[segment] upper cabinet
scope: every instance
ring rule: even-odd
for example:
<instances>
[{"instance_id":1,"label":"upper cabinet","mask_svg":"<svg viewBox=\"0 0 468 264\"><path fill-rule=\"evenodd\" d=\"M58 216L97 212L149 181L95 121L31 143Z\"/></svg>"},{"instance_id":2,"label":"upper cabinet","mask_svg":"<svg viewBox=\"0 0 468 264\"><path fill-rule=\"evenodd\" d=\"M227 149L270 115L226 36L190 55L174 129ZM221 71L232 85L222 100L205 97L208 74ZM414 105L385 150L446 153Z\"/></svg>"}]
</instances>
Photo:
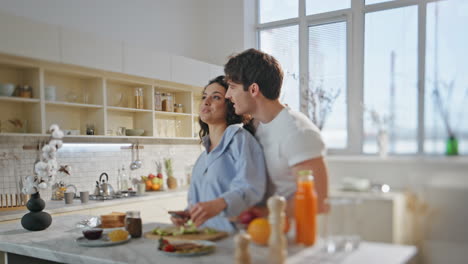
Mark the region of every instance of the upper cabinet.
<instances>
[{"instance_id":1,"label":"upper cabinet","mask_svg":"<svg viewBox=\"0 0 468 264\"><path fill-rule=\"evenodd\" d=\"M128 74L157 79L164 80L171 80L171 58L170 54L152 51L139 48L124 44L124 48L123 57L124 65L123 72Z\"/></svg>"},{"instance_id":2,"label":"upper cabinet","mask_svg":"<svg viewBox=\"0 0 468 264\"><path fill-rule=\"evenodd\" d=\"M40 23L23 18L3 13L0 13L0 52L3 53L46 60L56 62L60 61L60 52L59 29L58 27Z\"/></svg>"},{"instance_id":3,"label":"upper cabinet","mask_svg":"<svg viewBox=\"0 0 468 264\"><path fill-rule=\"evenodd\" d=\"M206 85L210 77L210 64L199 61L192 59L180 56L172 56L171 70L172 74L172 81L201 87Z\"/></svg>"},{"instance_id":4,"label":"upper cabinet","mask_svg":"<svg viewBox=\"0 0 468 264\"><path fill-rule=\"evenodd\" d=\"M65 63L117 72L123 72L123 60L122 58L123 42L109 40L101 38L93 34L66 29L67 30L61 29L60 39L61 41L62 55L61 62Z\"/></svg>"}]
</instances>

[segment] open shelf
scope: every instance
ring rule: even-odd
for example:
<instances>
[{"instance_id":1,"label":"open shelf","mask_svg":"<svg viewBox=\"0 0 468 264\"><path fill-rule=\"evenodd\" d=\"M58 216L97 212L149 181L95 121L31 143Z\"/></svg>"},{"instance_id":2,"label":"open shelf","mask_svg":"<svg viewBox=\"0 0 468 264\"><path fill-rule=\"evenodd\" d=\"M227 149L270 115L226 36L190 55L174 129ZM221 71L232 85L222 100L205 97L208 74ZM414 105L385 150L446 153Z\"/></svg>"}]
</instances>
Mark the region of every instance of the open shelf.
<instances>
[{"instance_id":1,"label":"open shelf","mask_svg":"<svg viewBox=\"0 0 468 264\"><path fill-rule=\"evenodd\" d=\"M120 110L108 109L107 116L107 131L106 135L121 136L126 136L124 135L118 135L117 130L122 127L126 129L144 129L143 137L153 137L152 112L143 112L139 111L133 112L122 111Z\"/></svg>"},{"instance_id":2,"label":"open shelf","mask_svg":"<svg viewBox=\"0 0 468 264\"><path fill-rule=\"evenodd\" d=\"M62 105L46 105L46 128L50 127L50 125L54 124L58 124L62 130L79 130L79 135L86 135L86 130L88 126L94 126L94 135L105 135L104 122L104 116L103 109L97 108L92 108L85 106L79 107L75 105Z\"/></svg>"},{"instance_id":3,"label":"open shelf","mask_svg":"<svg viewBox=\"0 0 468 264\"><path fill-rule=\"evenodd\" d=\"M99 109L104 107L101 105L88 104L76 103L63 102L51 101L46 101L46 105L64 106L72 107L85 108L94 108Z\"/></svg>"},{"instance_id":4,"label":"open shelf","mask_svg":"<svg viewBox=\"0 0 468 264\"><path fill-rule=\"evenodd\" d=\"M119 107L112 107L110 106L106 108L109 110L114 111L131 112L141 112L152 113L152 110L140 109L133 108Z\"/></svg>"},{"instance_id":5,"label":"open shelf","mask_svg":"<svg viewBox=\"0 0 468 264\"><path fill-rule=\"evenodd\" d=\"M156 137L167 138L172 138L181 137L190 138L192 135L191 130L192 132L192 123L191 125L192 115L168 115L156 113L155 118L154 129Z\"/></svg>"},{"instance_id":6,"label":"open shelf","mask_svg":"<svg viewBox=\"0 0 468 264\"><path fill-rule=\"evenodd\" d=\"M16 64L8 64L0 62L0 85L11 84L16 87L24 85L31 86L32 90L31 98L39 99L40 97L39 72L39 68ZM22 98L24 97L19 97L18 88L10 95L14 98Z\"/></svg>"},{"instance_id":7,"label":"open shelf","mask_svg":"<svg viewBox=\"0 0 468 264\"><path fill-rule=\"evenodd\" d=\"M5 100L0 103L0 133L41 133L41 117L40 104L37 102L31 102L15 101Z\"/></svg>"},{"instance_id":8,"label":"open shelf","mask_svg":"<svg viewBox=\"0 0 468 264\"><path fill-rule=\"evenodd\" d=\"M103 83L102 78L91 75L87 75L73 72L45 71L44 78L45 99L50 102L51 101L74 103L90 105L103 105L103 98L102 87Z\"/></svg>"},{"instance_id":9,"label":"open shelf","mask_svg":"<svg viewBox=\"0 0 468 264\"><path fill-rule=\"evenodd\" d=\"M106 83L107 87L106 98L107 96L107 106L110 107L122 108L137 109L136 98L135 93L137 88L143 88L143 107L138 109L145 110L153 110L152 93L153 89L151 84L147 84L143 83L128 81L117 79L108 79Z\"/></svg>"}]
</instances>

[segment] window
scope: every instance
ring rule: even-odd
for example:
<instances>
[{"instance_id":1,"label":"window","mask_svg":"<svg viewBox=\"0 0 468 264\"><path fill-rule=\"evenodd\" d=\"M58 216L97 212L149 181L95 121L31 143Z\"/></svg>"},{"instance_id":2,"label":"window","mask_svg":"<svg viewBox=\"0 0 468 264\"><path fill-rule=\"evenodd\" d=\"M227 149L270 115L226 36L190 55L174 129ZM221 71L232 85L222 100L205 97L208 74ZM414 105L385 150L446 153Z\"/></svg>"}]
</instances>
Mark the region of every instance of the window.
<instances>
[{"instance_id":1,"label":"window","mask_svg":"<svg viewBox=\"0 0 468 264\"><path fill-rule=\"evenodd\" d=\"M390 153L417 153L417 110L418 93L417 93L417 6L410 6L401 8L369 13L365 17L364 81L364 106L368 110L364 117L364 144L363 149L364 153L377 153L377 136L378 130L385 130L388 134ZM374 109L380 116L381 121L379 125L370 118L369 111Z\"/></svg>"},{"instance_id":2,"label":"window","mask_svg":"<svg viewBox=\"0 0 468 264\"><path fill-rule=\"evenodd\" d=\"M259 0L259 22L264 23L298 17L298 0Z\"/></svg>"},{"instance_id":3,"label":"window","mask_svg":"<svg viewBox=\"0 0 468 264\"><path fill-rule=\"evenodd\" d=\"M333 11L343 9L350 8L350 1L352 0L335 0L331 1L315 0L306 0L306 14L309 15L316 14Z\"/></svg>"},{"instance_id":4,"label":"window","mask_svg":"<svg viewBox=\"0 0 468 264\"><path fill-rule=\"evenodd\" d=\"M300 101L299 100L299 63L298 25L271 29L262 30L260 33L260 48L265 52L269 53L277 59L281 65L284 72L284 76L282 89L280 97L281 102L289 105L293 110L299 110Z\"/></svg>"},{"instance_id":5,"label":"window","mask_svg":"<svg viewBox=\"0 0 468 264\"><path fill-rule=\"evenodd\" d=\"M426 54L425 111L425 137L424 148L426 153L435 154L441 154L445 152L445 143L449 135L449 129L459 141L459 153L468 155L468 123L466 119L468 115L468 109L466 105L468 101L468 54L466 50L468 46L468 36L461 32L466 32L466 10L468 6L465 1L457 0L429 3L427 7ZM462 2L465 2L465 11L459 6L463 6Z\"/></svg>"},{"instance_id":6,"label":"window","mask_svg":"<svg viewBox=\"0 0 468 264\"><path fill-rule=\"evenodd\" d=\"M346 96L347 88L346 59L347 55L346 48L346 22L338 22L321 25L309 26L309 80L308 89L314 94L319 94L327 100L316 100L317 98L310 99L305 95L308 105L308 111L309 115L322 130L322 135L328 148L345 148L347 144L347 135ZM326 117L320 116L321 111L325 113ZM321 105L318 103L322 101Z\"/></svg>"},{"instance_id":7,"label":"window","mask_svg":"<svg viewBox=\"0 0 468 264\"><path fill-rule=\"evenodd\" d=\"M357 154L375 154L379 152L378 135L381 130L388 136L388 151L395 155L411 155L420 154L443 155L446 150L447 139L451 136L457 137L459 154L468 155L468 109L465 105L468 101L468 36L464 33L467 26L468 0L336 0L332 1L310 0L258 0L259 16L257 28L260 49L273 55L280 61L285 72L282 101L303 112L312 120L309 89L319 89L337 97L322 129L322 134L330 153ZM372 110L381 119L378 124L370 118Z\"/></svg>"}]
</instances>

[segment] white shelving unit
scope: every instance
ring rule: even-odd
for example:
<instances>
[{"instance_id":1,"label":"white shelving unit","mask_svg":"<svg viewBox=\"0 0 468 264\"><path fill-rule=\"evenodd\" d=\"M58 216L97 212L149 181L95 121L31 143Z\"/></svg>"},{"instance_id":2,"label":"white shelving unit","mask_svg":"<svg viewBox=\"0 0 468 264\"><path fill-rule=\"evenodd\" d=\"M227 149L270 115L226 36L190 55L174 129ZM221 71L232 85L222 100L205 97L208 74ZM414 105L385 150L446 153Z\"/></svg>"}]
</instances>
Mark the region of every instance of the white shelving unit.
<instances>
[{"instance_id":1,"label":"white shelving unit","mask_svg":"<svg viewBox=\"0 0 468 264\"><path fill-rule=\"evenodd\" d=\"M0 115L1 127L0 136L48 136L46 132L50 125L56 123L64 130L79 130L79 135L68 136L69 139L76 139L80 141L110 139L120 140L133 139L145 139L196 140L196 125L199 100L200 87L198 87L118 73L99 70L77 66L16 57L0 54L0 84L12 83L16 85L29 85L33 88L32 98L25 98L14 96L0 96ZM162 93L171 93L173 97L173 103L183 104L183 113L155 111L154 95L156 91ZM144 135L136 137L117 135L117 130L120 126L129 129L145 129ZM135 101L135 88L142 88L144 101L142 108L137 109ZM48 96L46 90L50 86L55 86L55 99ZM86 128L90 125L94 126L96 135L86 135Z\"/></svg>"}]
</instances>

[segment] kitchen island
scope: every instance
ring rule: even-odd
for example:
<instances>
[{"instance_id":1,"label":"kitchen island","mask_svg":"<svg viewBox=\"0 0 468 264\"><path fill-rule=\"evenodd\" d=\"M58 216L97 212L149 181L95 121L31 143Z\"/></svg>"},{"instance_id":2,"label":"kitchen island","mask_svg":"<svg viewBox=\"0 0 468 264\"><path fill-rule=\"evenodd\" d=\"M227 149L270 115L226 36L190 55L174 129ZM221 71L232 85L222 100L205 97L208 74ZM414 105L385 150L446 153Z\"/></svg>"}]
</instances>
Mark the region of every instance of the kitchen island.
<instances>
[{"instance_id":1,"label":"kitchen island","mask_svg":"<svg viewBox=\"0 0 468 264\"><path fill-rule=\"evenodd\" d=\"M78 221L90 217L85 215L67 215L53 217L52 225L47 229L42 231L32 232L23 229L19 221L6 223L0 223L0 251L6 252L6 263L37 263L41 260L45 263L84 263L91 264L106 263L110 264L127 263L163 263L167 264L186 263L233 263L234 249L233 235L216 242L217 249L214 253L204 256L185 258L176 258L164 255L157 250L157 241L144 238L133 239L125 244L102 248L81 247L74 240L81 236L81 229L75 227ZM320 244L314 247L306 248L292 245L288 247L288 258L287 263L343 263L347 264L356 263L374 263L387 264L408 263L416 253L416 248L412 246L407 246L377 243L362 242L359 248L352 252L340 255L328 255L320 249ZM268 258L269 253L267 247L262 247L251 244L250 249L252 256L252 263L269 263ZM144 232L149 231L156 227L158 223L144 223Z\"/></svg>"}]
</instances>

